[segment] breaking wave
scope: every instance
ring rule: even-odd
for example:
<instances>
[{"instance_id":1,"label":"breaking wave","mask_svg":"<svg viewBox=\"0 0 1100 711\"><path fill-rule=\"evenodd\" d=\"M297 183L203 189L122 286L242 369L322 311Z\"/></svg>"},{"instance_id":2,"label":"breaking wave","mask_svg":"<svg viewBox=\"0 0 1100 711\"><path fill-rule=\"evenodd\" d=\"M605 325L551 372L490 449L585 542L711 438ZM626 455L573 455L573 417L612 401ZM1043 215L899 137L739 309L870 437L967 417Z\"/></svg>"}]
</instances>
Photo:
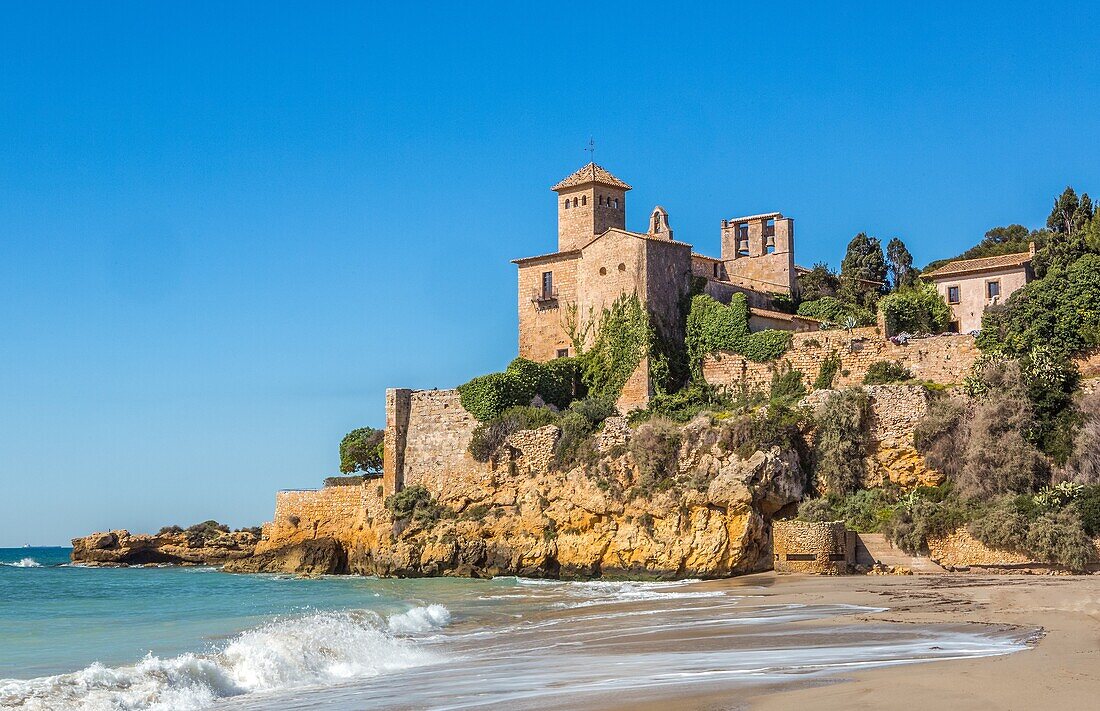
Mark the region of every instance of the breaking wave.
<instances>
[{"instance_id":1,"label":"breaking wave","mask_svg":"<svg viewBox=\"0 0 1100 711\"><path fill-rule=\"evenodd\" d=\"M18 561L14 562L2 562L1 565L12 567L31 568L38 568L43 566L34 559L29 557L25 557Z\"/></svg>"},{"instance_id":2,"label":"breaking wave","mask_svg":"<svg viewBox=\"0 0 1100 711\"><path fill-rule=\"evenodd\" d=\"M210 654L189 653L166 659L150 654L136 664L111 668L97 662L77 672L27 680L0 680L0 708L15 707L23 711L108 710L190 711L205 708L224 698L252 693L300 688L374 676L441 661L439 655L418 647L409 639L395 637L390 630L411 633L441 627L449 622L450 612L438 604L394 615L387 622L374 613L332 612L276 621L244 632Z\"/></svg>"}]
</instances>

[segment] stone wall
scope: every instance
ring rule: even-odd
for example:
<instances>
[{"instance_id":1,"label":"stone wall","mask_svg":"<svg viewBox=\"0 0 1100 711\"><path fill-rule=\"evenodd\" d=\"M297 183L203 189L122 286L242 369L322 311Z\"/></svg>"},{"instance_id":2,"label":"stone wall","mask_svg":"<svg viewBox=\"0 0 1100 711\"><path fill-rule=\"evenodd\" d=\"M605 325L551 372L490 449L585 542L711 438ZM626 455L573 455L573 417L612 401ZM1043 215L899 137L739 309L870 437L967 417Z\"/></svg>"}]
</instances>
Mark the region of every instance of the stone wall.
<instances>
[{"instance_id":1,"label":"stone wall","mask_svg":"<svg viewBox=\"0 0 1100 711\"><path fill-rule=\"evenodd\" d=\"M815 380L822 362L834 351L840 358L841 365L834 381L834 387L846 387L861 384L869 366L878 361L897 361L909 369L916 378L946 384L960 383L980 353L969 335L943 336L912 340L906 345L898 345L882 337L876 326L849 331L839 330L794 333L790 349L777 363L755 363L733 353L726 352L705 356L702 373L709 384L732 385L745 382L752 386L767 386L777 364L785 363L802 372L808 385Z\"/></svg>"},{"instance_id":2,"label":"stone wall","mask_svg":"<svg viewBox=\"0 0 1100 711\"><path fill-rule=\"evenodd\" d=\"M979 568L1017 570L1035 570L1044 571L1056 567L1046 562L1036 561L1024 554L990 548L976 539L963 527L943 536L929 537L928 544L931 560L946 568ZM1100 567L1096 562L1096 556L1094 553L1094 563L1088 567L1094 571ZM1100 539L1096 539L1093 544L1100 549Z\"/></svg>"},{"instance_id":3,"label":"stone wall","mask_svg":"<svg viewBox=\"0 0 1100 711\"><path fill-rule=\"evenodd\" d=\"M778 520L772 522L773 566L777 572L790 572L833 575L846 574L855 563L855 536L848 533L843 522L810 522L795 520Z\"/></svg>"},{"instance_id":4,"label":"stone wall","mask_svg":"<svg viewBox=\"0 0 1100 711\"><path fill-rule=\"evenodd\" d=\"M397 480L402 483L395 490L420 483L433 491L439 491L452 471L478 466L466 449L479 422L461 406L458 390L413 390L408 399L407 427L404 450L393 454L401 457L401 469ZM391 415L387 411L387 422ZM393 493L387 488L386 494Z\"/></svg>"},{"instance_id":5,"label":"stone wall","mask_svg":"<svg viewBox=\"0 0 1100 711\"><path fill-rule=\"evenodd\" d=\"M518 260L518 352L521 357L541 362L547 361L557 357L559 351L565 350L574 355L564 323L567 308L577 302L579 252L569 252L522 260ZM543 285L542 280L544 272L552 272L554 298L543 298Z\"/></svg>"},{"instance_id":6,"label":"stone wall","mask_svg":"<svg viewBox=\"0 0 1100 711\"><path fill-rule=\"evenodd\" d=\"M361 530L365 524L367 512L380 510L383 498L381 481L373 478L359 485L326 487L318 490L286 490L277 492L274 518L263 527L262 540L256 551L262 553L268 540L277 539L282 546L287 542L330 537L345 543L349 543L356 530Z\"/></svg>"}]
</instances>

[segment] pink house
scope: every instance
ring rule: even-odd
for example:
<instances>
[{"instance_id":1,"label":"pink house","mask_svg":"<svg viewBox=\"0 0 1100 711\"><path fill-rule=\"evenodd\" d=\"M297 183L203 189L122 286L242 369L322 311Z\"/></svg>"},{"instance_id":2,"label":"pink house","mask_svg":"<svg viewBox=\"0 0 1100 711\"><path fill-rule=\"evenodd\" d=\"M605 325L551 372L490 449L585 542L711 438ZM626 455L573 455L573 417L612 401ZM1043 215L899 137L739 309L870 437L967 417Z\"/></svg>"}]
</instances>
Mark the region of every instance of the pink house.
<instances>
[{"instance_id":1,"label":"pink house","mask_svg":"<svg viewBox=\"0 0 1100 711\"><path fill-rule=\"evenodd\" d=\"M935 284L937 289L952 310L952 321L948 330L963 333L980 330L983 313L988 306L1004 302L1013 292L1022 287L1033 278L1031 263L1035 249L1033 243L1029 252L953 261L931 272L923 273L922 278Z\"/></svg>"}]
</instances>

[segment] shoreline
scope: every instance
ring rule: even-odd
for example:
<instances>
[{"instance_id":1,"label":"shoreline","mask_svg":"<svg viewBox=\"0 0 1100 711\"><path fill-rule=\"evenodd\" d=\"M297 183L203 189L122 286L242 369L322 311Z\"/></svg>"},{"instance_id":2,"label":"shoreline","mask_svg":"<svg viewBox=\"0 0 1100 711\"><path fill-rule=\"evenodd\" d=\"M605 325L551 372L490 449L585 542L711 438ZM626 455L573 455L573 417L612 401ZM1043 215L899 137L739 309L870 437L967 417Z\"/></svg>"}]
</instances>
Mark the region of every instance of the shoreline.
<instances>
[{"instance_id":1,"label":"shoreline","mask_svg":"<svg viewBox=\"0 0 1100 711\"><path fill-rule=\"evenodd\" d=\"M777 711L803 707L823 711L859 709L912 709L917 698L922 708L960 710L1062 708L1090 708L1100 693L1100 576L977 575L959 574L916 576L847 576L829 577L760 573L736 578L739 584L755 584L764 588L760 596L770 604L851 604L888 609L851 618L859 624L979 625L992 630L1017 630L1027 641L1028 649L1006 655L893 664L876 668L816 677L794 684L768 685L741 696L738 689L677 698L676 709ZM609 711L652 711L668 707L668 699L610 707Z\"/></svg>"}]
</instances>

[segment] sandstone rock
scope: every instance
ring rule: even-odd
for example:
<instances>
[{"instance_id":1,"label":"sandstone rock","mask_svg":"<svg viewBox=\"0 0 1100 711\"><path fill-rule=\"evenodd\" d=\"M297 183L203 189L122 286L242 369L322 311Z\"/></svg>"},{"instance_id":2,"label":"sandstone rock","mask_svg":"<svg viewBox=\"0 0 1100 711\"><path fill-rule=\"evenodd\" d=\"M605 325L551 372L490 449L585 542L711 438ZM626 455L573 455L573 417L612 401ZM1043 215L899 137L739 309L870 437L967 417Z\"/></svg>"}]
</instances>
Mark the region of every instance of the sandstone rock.
<instances>
[{"instance_id":1,"label":"sandstone rock","mask_svg":"<svg viewBox=\"0 0 1100 711\"><path fill-rule=\"evenodd\" d=\"M282 572L313 576L347 572L347 556L344 547L335 539L326 537L299 542L252 556L226 562L223 568L226 572L248 573L271 572Z\"/></svg>"},{"instance_id":2,"label":"sandstone rock","mask_svg":"<svg viewBox=\"0 0 1100 711\"><path fill-rule=\"evenodd\" d=\"M177 565L222 565L228 561L252 556L259 538L253 532L243 531L207 536L187 532L167 533L153 535L141 534L134 535L125 530L107 531L72 540L73 549L70 559L75 563L92 566L119 566L164 564Z\"/></svg>"}]
</instances>

